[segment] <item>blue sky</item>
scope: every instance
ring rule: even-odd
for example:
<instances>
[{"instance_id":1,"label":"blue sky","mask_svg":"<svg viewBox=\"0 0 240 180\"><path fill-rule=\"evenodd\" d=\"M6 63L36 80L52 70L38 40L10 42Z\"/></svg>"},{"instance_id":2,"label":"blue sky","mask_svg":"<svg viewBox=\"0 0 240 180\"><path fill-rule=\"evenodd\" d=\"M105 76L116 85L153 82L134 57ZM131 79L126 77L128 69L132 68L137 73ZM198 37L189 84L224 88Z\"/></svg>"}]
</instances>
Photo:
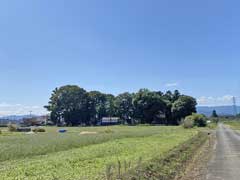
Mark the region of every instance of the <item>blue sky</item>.
<instances>
[{"instance_id":1,"label":"blue sky","mask_svg":"<svg viewBox=\"0 0 240 180\"><path fill-rule=\"evenodd\" d=\"M178 89L184 93L196 97L201 105L218 105L231 104L231 96L239 96L240 92L239 70L240 64L240 39L239 8L240 2L236 0L203 0L199 1L185 0L123 0L119 1L109 0L68 0L26 0L22 1L16 0L1 0L0 5L0 92L0 115L13 114L23 114L31 110L37 114L45 113L42 106L46 104L53 89L58 86L69 84L76 84L88 90L96 90L116 94L126 91L132 92L144 87L149 89L162 91Z\"/></svg>"}]
</instances>

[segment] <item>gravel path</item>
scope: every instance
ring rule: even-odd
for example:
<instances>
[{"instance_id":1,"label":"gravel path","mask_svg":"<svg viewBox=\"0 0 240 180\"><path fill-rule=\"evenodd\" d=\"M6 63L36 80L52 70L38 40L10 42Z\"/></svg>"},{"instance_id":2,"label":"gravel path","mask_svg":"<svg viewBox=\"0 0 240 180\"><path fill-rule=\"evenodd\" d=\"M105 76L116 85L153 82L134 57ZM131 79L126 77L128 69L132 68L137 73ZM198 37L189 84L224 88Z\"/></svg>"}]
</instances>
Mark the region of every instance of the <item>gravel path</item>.
<instances>
[{"instance_id":1,"label":"gravel path","mask_svg":"<svg viewBox=\"0 0 240 180\"><path fill-rule=\"evenodd\" d=\"M216 147L214 151L213 156L208 165L206 179L209 180L240 180L240 134L232 130L228 127L222 124L220 124L218 129L217 132L217 140Z\"/></svg>"}]
</instances>

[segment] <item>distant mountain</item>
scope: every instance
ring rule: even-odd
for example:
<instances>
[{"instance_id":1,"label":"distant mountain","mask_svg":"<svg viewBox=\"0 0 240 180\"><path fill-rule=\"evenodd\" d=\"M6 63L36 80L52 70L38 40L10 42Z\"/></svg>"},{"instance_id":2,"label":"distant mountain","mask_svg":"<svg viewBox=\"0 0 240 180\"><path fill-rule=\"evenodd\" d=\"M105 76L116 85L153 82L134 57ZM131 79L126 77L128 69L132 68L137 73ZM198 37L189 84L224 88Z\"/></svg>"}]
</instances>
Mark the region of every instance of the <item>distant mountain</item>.
<instances>
[{"instance_id":1,"label":"distant mountain","mask_svg":"<svg viewBox=\"0 0 240 180\"><path fill-rule=\"evenodd\" d=\"M36 115L30 115L32 116L28 115L10 115L8 116L1 116L0 119L5 119L15 121L20 121L25 118L34 117L39 117Z\"/></svg>"},{"instance_id":2,"label":"distant mountain","mask_svg":"<svg viewBox=\"0 0 240 180\"><path fill-rule=\"evenodd\" d=\"M197 108L197 112L201 114L205 114L207 116L211 116L213 110L216 110L217 114L220 115L234 115L234 107L232 106L214 106L216 107L212 106L214 107L206 106L198 106ZM239 114L240 112L240 106L237 106L237 110Z\"/></svg>"}]
</instances>

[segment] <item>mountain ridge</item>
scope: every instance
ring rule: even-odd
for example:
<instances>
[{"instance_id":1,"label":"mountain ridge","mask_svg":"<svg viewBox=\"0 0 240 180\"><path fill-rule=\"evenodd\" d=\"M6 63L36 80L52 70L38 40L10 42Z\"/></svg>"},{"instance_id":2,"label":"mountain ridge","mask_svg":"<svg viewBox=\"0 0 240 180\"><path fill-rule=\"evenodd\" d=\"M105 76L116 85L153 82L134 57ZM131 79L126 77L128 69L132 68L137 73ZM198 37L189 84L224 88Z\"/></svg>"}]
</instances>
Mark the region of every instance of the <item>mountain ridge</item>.
<instances>
[{"instance_id":1,"label":"mountain ridge","mask_svg":"<svg viewBox=\"0 0 240 180\"><path fill-rule=\"evenodd\" d=\"M234 106L197 106L197 112L201 114L203 114L207 116L211 116L213 110L216 110L217 114L220 115L235 115L234 108ZM236 106L237 108L237 113L239 113L240 111L240 106Z\"/></svg>"}]
</instances>

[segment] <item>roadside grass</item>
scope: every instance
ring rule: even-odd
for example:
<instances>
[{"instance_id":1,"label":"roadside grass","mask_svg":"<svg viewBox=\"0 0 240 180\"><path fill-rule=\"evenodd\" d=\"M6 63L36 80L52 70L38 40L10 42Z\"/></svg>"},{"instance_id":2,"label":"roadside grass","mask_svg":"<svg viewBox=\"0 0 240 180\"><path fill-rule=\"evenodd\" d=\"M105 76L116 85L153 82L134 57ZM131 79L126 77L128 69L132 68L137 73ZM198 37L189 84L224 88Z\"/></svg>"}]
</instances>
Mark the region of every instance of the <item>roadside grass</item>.
<instances>
[{"instance_id":1,"label":"roadside grass","mask_svg":"<svg viewBox=\"0 0 240 180\"><path fill-rule=\"evenodd\" d=\"M0 177L5 180L10 180L14 179L23 180L58 180L99 179L107 179L106 167L111 166L117 163L124 164L128 164L127 169L135 168L139 163L139 159L141 159L141 163L146 164L150 163L154 159L158 159L163 157L170 151L193 137L198 133L198 129L191 129L187 130L180 127L161 127L163 126L131 127L118 126L116 127L111 127L111 133L105 133L106 127L86 128L68 128L69 133L63 134L56 133L57 128L47 128L47 133L32 135L19 134L19 136L0 136L0 155L1 159L0 166ZM79 135L79 131L92 131L99 133L96 135Z\"/></svg>"},{"instance_id":2,"label":"roadside grass","mask_svg":"<svg viewBox=\"0 0 240 180\"><path fill-rule=\"evenodd\" d=\"M214 123L211 123L207 124L207 128L212 129L216 129L218 125L219 124L212 122Z\"/></svg>"},{"instance_id":3,"label":"roadside grass","mask_svg":"<svg viewBox=\"0 0 240 180\"><path fill-rule=\"evenodd\" d=\"M202 146L206 141L209 137L207 132L199 132L199 133L190 139L168 152L163 156L155 157L155 159L152 159L150 163L141 163L139 164L134 168L128 172L124 174L117 175L114 177L121 177L117 179L131 180L135 179L137 180L160 179L162 180L175 179L176 176L181 177L188 165L189 161L191 161L198 149L202 147Z\"/></svg>"},{"instance_id":4,"label":"roadside grass","mask_svg":"<svg viewBox=\"0 0 240 180\"><path fill-rule=\"evenodd\" d=\"M223 121L224 124L229 125L232 129L236 130L240 130L240 119L236 120L227 120Z\"/></svg>"}]
</instances>

